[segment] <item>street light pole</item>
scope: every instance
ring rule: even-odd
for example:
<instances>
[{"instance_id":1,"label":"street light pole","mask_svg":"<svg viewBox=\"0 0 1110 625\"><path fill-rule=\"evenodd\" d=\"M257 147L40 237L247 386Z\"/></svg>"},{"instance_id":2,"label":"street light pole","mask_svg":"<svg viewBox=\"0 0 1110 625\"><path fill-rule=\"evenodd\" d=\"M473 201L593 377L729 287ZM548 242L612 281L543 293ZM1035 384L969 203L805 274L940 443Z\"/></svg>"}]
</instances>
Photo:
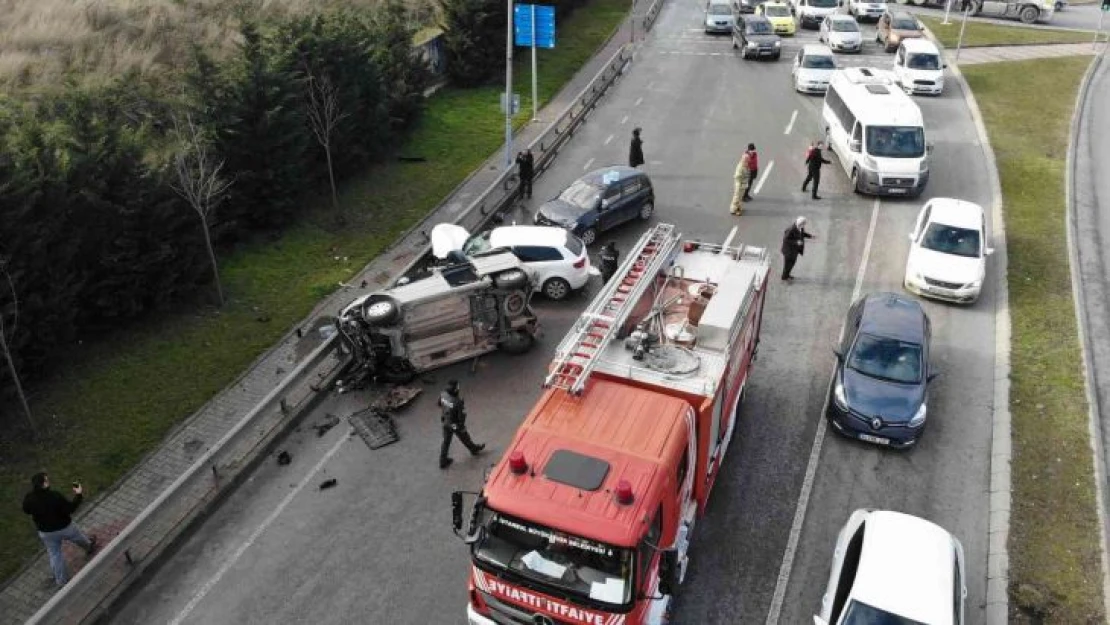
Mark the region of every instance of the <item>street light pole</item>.
<instances>
[{"instance_id":1,"label":"street light pole","mask_svg":"<svg viewBox=\"0 0 1110 625\"><path fill-rule=\"evenodd\" d=\"M945 14L943 22L944 25L948 25L950 24L949 20L949 16L952 3L955 0L947 0Z\"/></svg>"},{"instance_id":2,"label":"street light pole","mask_svg":"<svg viewBox=\"0 0 1110 625\"><path fill-rule=\"evenodd\" d=\"M1092 43L1092 50L1097 50L1097 44L1102 33L1103 20L1107 11L1104 7L1100 13L1100 17L1098 25Z\"/></svg>"},{"instance_id":3,"label":"street light pole","mask_svg":"<svg viewBox=\"0 0 1110 625\"><path fill-rule=\"evenodd\" d=\"M507 0L506 60L506 83L504 104L505 112L505 161L506 169L511 168L513 164L512 145L512 128L513 110L512 87L513 35L513 0Z\"/></svg>"},{"instance_id":4,"label":"street light pole","mask_svg":"<svg viewBox=\"0 0 1110 625\"><path fill-rule=\"evenodd\" d=\"M955 58L955 62L958 63L968 17L970 13L971 9L969 4L968 9L964 11L963 20L961 25Z\"/></svg>"}]
</instances>

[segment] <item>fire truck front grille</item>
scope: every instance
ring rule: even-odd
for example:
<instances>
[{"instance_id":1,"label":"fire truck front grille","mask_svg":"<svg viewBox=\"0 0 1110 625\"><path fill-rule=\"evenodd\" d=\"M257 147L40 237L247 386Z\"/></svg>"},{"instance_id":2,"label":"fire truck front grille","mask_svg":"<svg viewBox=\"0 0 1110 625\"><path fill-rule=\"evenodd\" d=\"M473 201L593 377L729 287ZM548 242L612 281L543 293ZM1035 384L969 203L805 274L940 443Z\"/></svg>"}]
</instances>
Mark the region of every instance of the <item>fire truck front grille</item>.
<instances>
[{"instance_id":1,"label":"fire truck front grille","mask_svg":"<svg viewBox=\"0 0 1110 625\"><path fill-rule=\"evenodd\" d=\"M533 619L534 613L525 611L497 599L488 593L479 592L483 601L490 609L490 619L502 625L532 625L536 622ZM554 625L572 625L565 621L549 617Z\"/></svg>"}]
</instances>

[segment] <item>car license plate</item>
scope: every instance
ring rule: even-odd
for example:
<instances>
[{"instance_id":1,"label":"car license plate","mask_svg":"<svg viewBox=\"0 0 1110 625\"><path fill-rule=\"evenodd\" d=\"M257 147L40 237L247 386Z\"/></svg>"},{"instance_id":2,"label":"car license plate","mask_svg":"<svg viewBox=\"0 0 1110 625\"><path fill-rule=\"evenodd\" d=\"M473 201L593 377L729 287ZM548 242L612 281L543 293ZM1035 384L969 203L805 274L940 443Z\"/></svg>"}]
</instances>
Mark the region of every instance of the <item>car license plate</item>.
<instances>
[{"instance_id":1,"label":"car license plate","mask_svg":"<svg viewBox=\"0 0 1110 625\"><path fill-rule=\"evenodd\" d=\"M894 194L901 194L906 193L907 189L897 188L891 188L890 190L889 188L889 193Z\"/></svg>"},{"instance_id":2,"label":"car license plate","mask_svg":"<svg viewBox=\"0 0 1110 625\"><path fill-rule=\"evenodd\" d=\"M882 445L888 445L890 441L886 438L873 436L868 434L860 434L859 438L864 441Z\"/></svg>"}]
</instances>

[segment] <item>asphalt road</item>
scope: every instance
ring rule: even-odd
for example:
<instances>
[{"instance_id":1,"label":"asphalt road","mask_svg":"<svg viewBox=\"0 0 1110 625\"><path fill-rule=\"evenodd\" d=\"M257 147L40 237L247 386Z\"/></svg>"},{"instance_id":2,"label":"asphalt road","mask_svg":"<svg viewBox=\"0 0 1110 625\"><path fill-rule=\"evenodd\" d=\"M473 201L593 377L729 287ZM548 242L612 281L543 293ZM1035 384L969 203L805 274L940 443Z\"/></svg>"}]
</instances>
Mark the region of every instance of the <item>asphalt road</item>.
<instances>
[{"instance_id":1,"label":"asphalt road","mask_svg":"<svg viewBox=\"0 0 1110 625\"><path fill-rule=\"evenodd\" d=\"M820 203L800 192L805 145L817 135L820 98L795 94L789 84L789 56L816 35L808 31L785 43L781 62L744 62L734 55L728 40L701 33L702 4L683 0L668 4L628 74L610 93L536 186L535 206L589 169L626 160L630 130L642 126L647 165L657 190L657 219L677 223L688 237L720 240L738 223L742 242L777 247L782 232L796 216L805 214L817 236L796 268L794 284L770 283L760 355L728 460L694 540L690 571L675 614L677 623L764 623L771 607L833 363L831 350L860 275L862 292L900 289L910 228L921 202L876 201L851 195L840 166L826 167ZM448 493L455 488L479 489L483 470L497 458L535 398L552 349L587 300L582 296L563 303L536 302L548 335L536 349L521 358L495 354L429 375L425 394L399 418L401 442L372 452L342 424L319 438L307 427L285 443L294 463L283 468L269 461L183 544L177 554L114 616L118 623L228 623L317 622L457 623L465 620L467 551L451 534ZM981 302L971 309L926 303L934 328L934 365L943 372L932 392L929 428L919 448L903 454L867 447L828 434L823 440L788 582L781 589L781 624L809 623L824 589L835 534L854 508L891 508L931 518L962 538L968 557L970 623L983 623L986 569L987 505L994 350L993 285L987 285ZM948 195L989 205L984 166L972 121L954 82L943 97L919 100L935 150L928 196ZM434 396L449 377L460 378L474 437L491 445L486 457L473 460L456 447L454 467L443 473L435 466L440 434ZM764 181L741 219L727 214L733 168L747 142L759 145ZM363 395L330 398L306 423L330 413L345 417L367 401ZM845 64L889 66L892 58L869 45L865 54L844 59ZM633 223L611 235L626 251L643 227ZM316 485L333 476L338 486L321 492ZM873 214L875 223L868 255L864 253Z\"/></svg>"}]
</instances>

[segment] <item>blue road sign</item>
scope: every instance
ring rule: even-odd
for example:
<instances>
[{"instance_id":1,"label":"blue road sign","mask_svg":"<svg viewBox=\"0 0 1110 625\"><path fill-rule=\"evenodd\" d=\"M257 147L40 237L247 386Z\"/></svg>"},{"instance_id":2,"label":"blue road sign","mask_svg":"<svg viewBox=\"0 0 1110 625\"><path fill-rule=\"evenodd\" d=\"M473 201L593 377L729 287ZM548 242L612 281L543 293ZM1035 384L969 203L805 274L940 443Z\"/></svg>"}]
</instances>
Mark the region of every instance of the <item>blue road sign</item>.
<instances>
[{"instance_id":1,"label":"blue road sign","mask_svg":"<svg viewBox=\"0 0 1110 625\"><path fill-rule=\"evenodd\" d=\"M544 5L516 4L514 8L514 33L515 45L530 48L533 44L533 33L535 38L535 46L542 48L555 48L555 12L553 6ZM533 27L533 8L534 9L535 23Z\"/></svg>"}]
</instances>

